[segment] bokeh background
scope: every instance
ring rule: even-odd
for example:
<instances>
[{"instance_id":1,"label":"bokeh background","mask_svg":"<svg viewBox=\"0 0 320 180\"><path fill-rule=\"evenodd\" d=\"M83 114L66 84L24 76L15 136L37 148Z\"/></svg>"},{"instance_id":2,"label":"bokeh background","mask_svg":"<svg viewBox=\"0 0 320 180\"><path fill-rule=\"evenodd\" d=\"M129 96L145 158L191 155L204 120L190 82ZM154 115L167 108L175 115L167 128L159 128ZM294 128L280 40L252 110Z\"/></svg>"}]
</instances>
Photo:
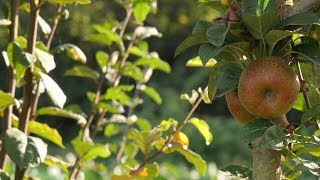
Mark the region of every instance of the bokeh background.
<instances>
[{"instance_id":1,"label":"bokeh background","mask_svg":"<svg viewBox=\"0 0 320 180\"><path fill-rule=\"evenodd\" d=\"M149 15L145 25L154 26L164 35L160 38L152 38L148 40L150 51L155 51L159 53L161 59L165 60L171 65L172 71L170 75L159 72L155 72L150 85L158 90L164 102L159 106L146 99L143 105L138 107L136 113L149 120L154 125L159 124L160 121L171 117L179 121L183 121L190 108L189 102L179 100L182 93L191 93L192 89L206 86L209 68L191 68L185 66L186 62L197 55L198 47L191 48L178 57L174 58L174 52L177 46L190 34L197 20L203 20L212 21L215 17L215 12L206 7L200 6L193 0L158 0L158 13ZM240 124L235 121L229 112L224 98L218 98L211 104L201 104L194 115L206 121L209 125L215 139L207 147L202 137L195 128L185 128L184 132L190 137L190 149L200 154L208 164L208 174L204 177L200 177L198 173L192 169L191 165L181 156L174 154L167 156L160 156L155 160L160 161L161 172L158 179L218 179L217 170L232 164L251 167L251 155L247 144L242 143L239 137ZM60 21L52 46L54 47L64 43L73 43L82 49L86 55L90 66L96 68L95 53L99 50L103 50L102 46L86 41L86 36L93 31L92 24L99 24L116 19L120 21L125 18L125 12L120 5L111 0L92 0L92 4L86 5L67 6L70 14L69 19ZM89 112L90 104L85 95L88 90L94 91L94 85L85 79L62 76L64 72L75 64L65 56L59 55L55 57L57 68L50 73L55 81L61 86L68 98L66 104L79 104L85 112ZM72 161L70 141L77 136L78 126L72 121L60 118L50 118L46 117L38 120L47 123L52 127L57 127L63 138L66 150L49 143L49 154L54 154L65 160ZM29 169L28 174L38 176L42 179L62 179L59 169L52 169L43 166L39 169ZM48 5L39 13L52 25L52 18L56 11L54 7ZM6 70L2 57L0 57L0 89L5 90ZM0 51L5 50L7 41L8 31L0 27ZM26 36L27 14L22 11L20 25L19 34ZM49 99L45 93L41 98L39 107L52 105ZM94 172L87 170L87 179L104 179ZM114 164L112 160L105 160L100 159L99 163ZM312 179L309 172L303 172L303 178ZM22 90L18 89L17 96L21 97ZM105 138L102 133L97 138ZM40 33L39 38L44 38Z\"/></svg>"}]
</instances>

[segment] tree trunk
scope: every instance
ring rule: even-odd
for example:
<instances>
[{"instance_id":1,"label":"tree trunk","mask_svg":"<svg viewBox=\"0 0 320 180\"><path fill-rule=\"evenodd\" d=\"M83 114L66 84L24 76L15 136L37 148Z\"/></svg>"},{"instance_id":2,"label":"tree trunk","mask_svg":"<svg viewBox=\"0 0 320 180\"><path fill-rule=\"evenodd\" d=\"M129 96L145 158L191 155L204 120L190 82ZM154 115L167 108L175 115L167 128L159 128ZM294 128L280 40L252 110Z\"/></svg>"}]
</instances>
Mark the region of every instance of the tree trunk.
<instances>
[{"instance_id":1,"label":"tree trunk","mask_svg":"<svg viewBox=\"0 0 320 180\"><path fill-rule=\"evenodd\" d=\"M280 165L281 157L281 151L269 149L267 149L259 147L260 138L257 138L252 144L253 165L253 170L252 179L255 180L280 180L281 174L281 169Z\"/></svg>"}]
</instances>

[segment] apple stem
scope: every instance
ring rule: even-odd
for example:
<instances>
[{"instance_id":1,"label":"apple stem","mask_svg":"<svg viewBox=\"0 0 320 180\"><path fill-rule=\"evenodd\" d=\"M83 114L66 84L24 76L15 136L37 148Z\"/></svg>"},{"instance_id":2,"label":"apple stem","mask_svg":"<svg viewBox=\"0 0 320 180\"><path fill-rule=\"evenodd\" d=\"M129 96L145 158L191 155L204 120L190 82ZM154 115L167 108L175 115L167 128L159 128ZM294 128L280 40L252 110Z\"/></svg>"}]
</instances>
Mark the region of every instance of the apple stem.
<instances>
[{"instance_id":1,"label":"apple stem","mask_svg":"<svg viewBox=\"0 0 320 180\"><path fill-rule=\"evenodd\" d=\"M306 85L307 82L304 79L303 77L301 68L299 60L296 59L296 64L298 71L298 75L301 88L301 93L302 91L303 95L307 108L310 109L312 108L310 101L307 95L308 88L307 90ZM320 129L320 125L317 123L313 124L315 125L316 129Z\"/></svg>"}]
</instances>

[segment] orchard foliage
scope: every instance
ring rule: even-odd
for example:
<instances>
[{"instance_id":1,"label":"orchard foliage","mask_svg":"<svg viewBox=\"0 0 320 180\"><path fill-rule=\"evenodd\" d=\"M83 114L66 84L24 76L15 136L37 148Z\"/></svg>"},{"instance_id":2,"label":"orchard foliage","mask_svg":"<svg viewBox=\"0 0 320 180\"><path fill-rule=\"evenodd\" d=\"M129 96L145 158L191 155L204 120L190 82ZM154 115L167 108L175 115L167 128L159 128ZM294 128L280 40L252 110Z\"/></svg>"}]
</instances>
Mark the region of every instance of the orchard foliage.
<instances>
[{"instance_id":1,"label":"orchard foliage","mask_svg":"<svg viewBox=\"0 0 320 180\"><path fill-rule=\"evenodd\" d=\"M199 173L204 175L206 170L206 163L201 156L188 148L190 142L188 136L183 132L184 128L194 126L204 138L204 144L209 145L214 139L207 124L204 120L191 116L201 101L210 102L207 93L207 88L193 91L191 98L186 94L182 95L192 106L190 112L184 120L166 119L155 125L150 124L149 120L139 116L135 112L136 108L143 105L144 99L149 98L159 105L163 102L160 93L148 83L154 73L170 73L171 69L168 63L160 58L157 52L149 50L148 38L163 36L155 27L144 25L145 21L149 13L156 13L157 7L157 0L119 0L115 1L126 11L126 16L118 20L92 25L93 30L91 34L86 35L86 41L99 46L94 59L88 58L85 54L77 45L63 42L56 47L51 47L52 38L54 39L55 29L59 27L57 22L69 19L68 7L75 5L90 5L90 0L50 0L32 1L28 2L23 2L20 6L40 28L41 32L34 29L28 32L28 37L19 36L12 40L2 52L7 67L15 72L15 76L8 81L17 82L17 90L24 89L24 97L0 91L0 102L1 116L6 116L4 110L7 106L14 105L14 110L11 114L13 127L7 129L2 139L3 143L2 148L16 165L15 179L23 179L28 167L37 167L42 163L46 165L59 167L65 173L66 177L71 179L84 177L84 169L96 168L103 169L99 175L114 178L151 178L159 175L159 165L154 159L158 156L163 156L173 153L179 154L192 164ZM66 78L81 78L92 83L94 90L90 87L83 96L91 105L90 112L83 111L83 107L68 101L68 96L50 74L56 67L56 55L74 61L74 66L63 73ZM70 142L65 142L56 129L38 121L37 118L45 118L50 116L66 118L77 122L79 129L78 136ZM72 145L76 159L74 163L69 163L48 153L48 146L58 146L64 149L67 144ZM12 23L9 19L10 4L1 2L1 7L6 10L1 12L0 28L7 28ZM43 5L48 5L53 9L57 8L57 15L53 17L42 17L38 15ZM44 92L51 98L51 106L37 107L38 100ZM98 163L98 159L112 159L112 165ZM97 134L104 134L103 140L96 141ZM13 176L3 170L1 177ZM33 37L40 37L33 43L29 38ZM86 63L95 61L94 67ZM51 144L46 144L42 139L49 140ZM20 127L22 123L26 125L26 130ZM96 161L95 166L90 165L91 161ZM112 138L117 135L123 138ZM35 46L33 50L29 50L31 46Z\"/></svg>"},{"instance_id":2,"label":"orchard foliage","mask_svg":"<svg viewBox=\"0 0 320 180\"><path fill-rule=\"evenodd\" d=\"M176 50L176 56L187 50L190 46L200 45L199 49L198 56L188 61L187 65L194 66L210 67L211 71L209 75L208 88L209 99L212 101L217 98L221 97L235 90L238 86L239 79L242 72L247 66L252 61L265 57L273 56L280 57L287 62L291 62L291 66L295 71L301 83L301 91L292 108L299 110L302 115L301 119L292 121L289 119L290 126L283 127L272 122L259 118L243 125L241 134L241 138L244 143L250 143L256 139L260 138L259 146L267 149L280 150L281 154L282 178L295 179L302 174L297 167L302 165L316 176L320 176L320 166L319 161L313 161L314 157L319 158L320 152L319 135L319 78L319 73L320 51L319 47L320 37L319 14L311 12L301 12L285 18L277 16L275 1L254 1L250 0L232 1L198 0L200 4L211 8L218 13L217 17L211 22L200 20L196 23L192 31L192 34L183 41ZM227 170L232 174L236 175L240 172L244 172L242 167L237 167L235 171L233 166L233 170ZM307 135L300 134L300 130L306 127L310 128L311 134ZM243 176L250 178L249 174L243 173Z\"/></svg>"}]
</instances>

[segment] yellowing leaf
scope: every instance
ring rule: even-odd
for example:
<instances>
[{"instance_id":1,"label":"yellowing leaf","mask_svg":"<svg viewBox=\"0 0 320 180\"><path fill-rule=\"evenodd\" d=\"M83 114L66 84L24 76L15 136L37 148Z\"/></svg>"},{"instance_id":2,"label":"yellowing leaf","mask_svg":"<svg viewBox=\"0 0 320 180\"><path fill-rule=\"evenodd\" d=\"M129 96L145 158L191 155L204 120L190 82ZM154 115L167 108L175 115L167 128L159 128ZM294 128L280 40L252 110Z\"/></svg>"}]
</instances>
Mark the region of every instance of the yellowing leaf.
<instances>
[{"instance_id":1,"label":"yellowing leaf","mask_svg":"<svg viewBox=\"0 0 320 180\"><path fill-rule=\"evenodd\" d=\"M111 178L111 180L130 180L131 179L130 176L126 175L112 175Z\"/></svg>"},{"instance_id":2,"label":"yellowing leaf","mask_svg":"<svg viewBox=\"0 0 320 180\"><path fill-rule=\"evenodd\" d=\"M221 4L224 5L229 5L228 0L221 0Z\"/></svg>"},{"instance_id":3,"label":"yellowing leaf","mask_svg":"<svg viewBox=\"0 0 320 180\"><path fill-rule=\"evenodd\" d=\"M176 142L183 146L188 146L189 144L189 140L187 135L182 132L175 132L172 138L172 141L175 142Z\"/></svg>"}]
</instances>

